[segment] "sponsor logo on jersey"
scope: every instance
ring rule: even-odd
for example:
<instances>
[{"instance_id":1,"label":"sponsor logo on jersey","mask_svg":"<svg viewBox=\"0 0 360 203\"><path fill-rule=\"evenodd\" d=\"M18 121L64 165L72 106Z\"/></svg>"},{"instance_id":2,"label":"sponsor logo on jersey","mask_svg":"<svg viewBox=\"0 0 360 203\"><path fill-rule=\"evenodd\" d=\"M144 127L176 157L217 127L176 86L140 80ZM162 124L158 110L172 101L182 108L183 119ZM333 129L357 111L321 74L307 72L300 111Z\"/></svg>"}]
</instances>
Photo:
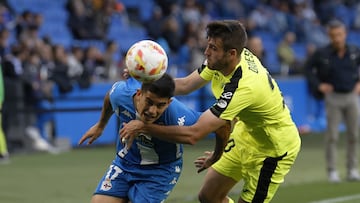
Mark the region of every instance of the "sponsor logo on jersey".
<instances>
[{"instance_id":1,"label":"sponsor logo on jersey","mask_svg":"<svg viewBox=\"0 0 360 203\"><path fill-rule=\"evenodd\" d=\"M233 94L232 92L224 92L223 94L222 92L221 98L228 100L230 100L232 98Z\"/></svg>"},{"instance_id":2,"label":"sponsor logo on jersey","mask_svg":"<svg viewBox=\"0 0 360 203\"><path fill-rule=\"evenodd\" d=\"M218 100L217 105L217 106L221 108L225 108L227 106L227 102L225 100L222 99Z\"/></svg>"}]
</instances>

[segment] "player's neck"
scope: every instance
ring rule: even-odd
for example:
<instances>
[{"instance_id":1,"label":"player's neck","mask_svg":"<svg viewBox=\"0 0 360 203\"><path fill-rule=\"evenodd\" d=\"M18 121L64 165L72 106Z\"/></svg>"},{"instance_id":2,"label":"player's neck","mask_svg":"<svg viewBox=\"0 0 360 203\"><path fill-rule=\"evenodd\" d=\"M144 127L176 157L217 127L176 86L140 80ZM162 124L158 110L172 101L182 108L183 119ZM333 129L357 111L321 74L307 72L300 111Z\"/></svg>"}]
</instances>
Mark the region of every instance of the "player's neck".
<instances>
[{"instance_id":1,"label":"player's neck","mask_svg":"<svg viewBox=\"0 0 360 203\"><path fill-rule=\"evenodd\" d=\"M240 61L241 60L237 60L235 61L231 62L233 63L229 63L229 65L225 68L221 70L221 73L225 76L229 75L229 74L233 73L233 72L236 68Z\"/></svg>"}]
</instances>

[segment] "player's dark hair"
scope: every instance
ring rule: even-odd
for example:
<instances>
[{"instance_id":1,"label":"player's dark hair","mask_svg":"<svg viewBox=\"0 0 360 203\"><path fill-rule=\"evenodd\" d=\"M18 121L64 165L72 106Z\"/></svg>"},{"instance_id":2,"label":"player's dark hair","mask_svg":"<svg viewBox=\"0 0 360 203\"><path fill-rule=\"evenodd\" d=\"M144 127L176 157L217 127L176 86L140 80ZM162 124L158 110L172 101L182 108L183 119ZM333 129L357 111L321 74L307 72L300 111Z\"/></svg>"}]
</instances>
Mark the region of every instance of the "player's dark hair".
<instances>
[{"instance_id":1,"label":"player's dark hair","mask_svg":"<svg viewBox=\"0 0 360 203\"><path fill-rule=\"evenodd\" d=\"M175 87L175 83L173 79L169 74L165 73L161 78L152 82L147 82L142 83L141 91L149 91L153 93L162 98L170 98L173 96L174 96Z\"/></svg>"},{"instance_id":2,"label":"player's dark hair","mask_svg":"<svg viewBox=\"0 0 360 203\"><path fill-rule=\"evenodd\" d=\"M241 53L247 42L247 35L246 30L242 23L236 20L217 20L219 21L214 21L209 23L206 28L207 36L209 38L219 38L222 40L223 44L224 51L226 51L232 49L236 49L239 55Z\"/></svg>"}]
</instances>

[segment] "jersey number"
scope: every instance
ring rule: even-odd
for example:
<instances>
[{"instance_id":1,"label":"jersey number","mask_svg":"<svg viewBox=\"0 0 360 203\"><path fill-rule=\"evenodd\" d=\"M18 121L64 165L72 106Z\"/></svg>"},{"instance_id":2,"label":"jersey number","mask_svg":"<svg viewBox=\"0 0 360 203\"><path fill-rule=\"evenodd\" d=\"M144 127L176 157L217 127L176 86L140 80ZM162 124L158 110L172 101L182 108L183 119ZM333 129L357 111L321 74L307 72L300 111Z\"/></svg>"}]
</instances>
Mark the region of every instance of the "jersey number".
<instances>
[{"instance_id":1,"label":"jersey number","mask_svg":"<svg viewBox=\"0 0 360 203\"><path fill-rule=\"evenodd\" d=\"M224 152L229 152L234 146L235 148L235 144L234 139L229 139L231 140L228 140L227 144L224 150Z\"/></svg>"}]
</instances>

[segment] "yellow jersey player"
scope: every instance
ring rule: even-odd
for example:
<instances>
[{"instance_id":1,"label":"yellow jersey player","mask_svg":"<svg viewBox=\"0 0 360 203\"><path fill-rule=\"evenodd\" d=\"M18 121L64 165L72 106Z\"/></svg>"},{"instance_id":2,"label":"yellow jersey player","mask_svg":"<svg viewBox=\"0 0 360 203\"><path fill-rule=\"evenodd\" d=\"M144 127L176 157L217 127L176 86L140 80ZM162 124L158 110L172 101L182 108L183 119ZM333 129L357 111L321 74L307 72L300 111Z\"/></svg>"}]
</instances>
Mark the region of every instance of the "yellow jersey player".
<instances>
[{"instance_id":1,"label":"yellow jersey player","mask_svg":"<svg viewBox=\"0 0 360 203\"><path fill-rule=\"evenodd\" d=\"M203 113L195 124L188 126L163 126L151 124L145 124L140 121L132 121L124 126L120 132L120 136L132 139L138 132L155 134L158 138L176 142L189 142L194 143L203 138L210 132L230 121L236 121L227 145L221 158L208 169L205 179L199 194L199 201L203 203L235 202L226 196L233 186L241 180L245 182L238 203L254 202L252 203L270 202L297 157L301 143L297 128L292 119L289 110L285 104L279 88L275 81L254 54L245 48L247 37L245 29L240 22L232 20L210 22L206 27L208 43L205 51L206 63L196 71L185 77L176 80L176 94L186 94L211 82L212 91L217 100L215 104ZM208 167L212 156L200 158L195 162L200 171Z\"/></svg>"}]
</instances>

